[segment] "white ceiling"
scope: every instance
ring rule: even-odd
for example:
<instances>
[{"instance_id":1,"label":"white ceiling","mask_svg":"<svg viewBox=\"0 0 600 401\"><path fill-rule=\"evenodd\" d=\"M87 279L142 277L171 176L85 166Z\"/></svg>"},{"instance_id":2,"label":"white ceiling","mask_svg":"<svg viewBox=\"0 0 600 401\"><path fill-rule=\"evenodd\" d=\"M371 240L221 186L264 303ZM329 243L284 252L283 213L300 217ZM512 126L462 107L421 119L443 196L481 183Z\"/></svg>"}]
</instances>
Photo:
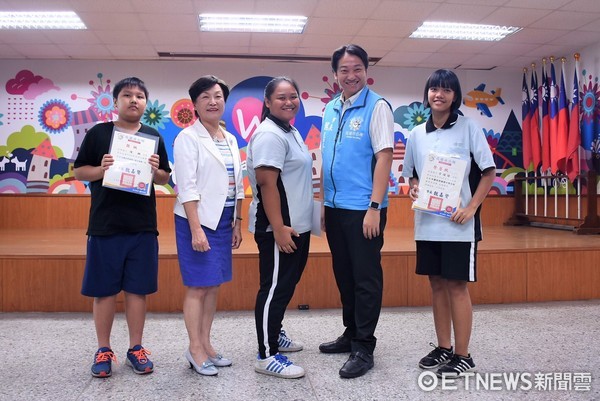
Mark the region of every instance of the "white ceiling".
<instances>
[{"instance_id":1,"label":"white ceiling","mask_svg":"<svg viewBox=\"0 0 600 401\"><path fill-rule=\"evenodd\" d=\"M376 65L436 68L522 68L549 56L572 56L573 52L600 41L600 0L291 0L0 0L0 11L49 10L74 10L89 28L83 31L63 31L0 30L0 59L92 59L115 60L158 60L158 52L248 56L307 57L312 56L329 58L333 50L342 44L355 43L362 45L372 57L382 58ZM289 14L309 16L304 34L211 33L199 32L196 15L203 12L224 13ZM499 42L479 42L412 39L407 37L425 20L522 26L523 30Z\"/></svg>"}]
</instances>

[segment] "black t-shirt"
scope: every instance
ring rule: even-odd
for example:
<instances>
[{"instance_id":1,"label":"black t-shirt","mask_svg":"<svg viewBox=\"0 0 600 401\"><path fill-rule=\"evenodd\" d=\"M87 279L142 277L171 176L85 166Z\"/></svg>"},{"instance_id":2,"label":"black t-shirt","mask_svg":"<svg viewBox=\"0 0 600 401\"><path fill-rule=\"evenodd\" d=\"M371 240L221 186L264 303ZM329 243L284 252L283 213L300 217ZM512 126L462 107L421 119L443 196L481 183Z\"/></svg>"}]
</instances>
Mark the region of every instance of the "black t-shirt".
<instances>
[{"instance_id":1,"label":"black t-shirt","mask_svg":"<svg viewBox=\"0 0 600 401\"><path fill-rule=\"evenodd\" d=\"M91 202L89 221L87 234L103 236L126 233L153 232L158 235L157 224L155 191L152 185L150 197L103 187L102 180L90 182ZM113 122L97 124L87 132L74 165L75 168L86 166L100 166L103 155L109 153L114 124ZM142 125L139 132L158 137L159 141L157 153L160 158L160 169L170 172L168 157L163 139L156 130L146 125Z\"/></svg>"}]
</instances>

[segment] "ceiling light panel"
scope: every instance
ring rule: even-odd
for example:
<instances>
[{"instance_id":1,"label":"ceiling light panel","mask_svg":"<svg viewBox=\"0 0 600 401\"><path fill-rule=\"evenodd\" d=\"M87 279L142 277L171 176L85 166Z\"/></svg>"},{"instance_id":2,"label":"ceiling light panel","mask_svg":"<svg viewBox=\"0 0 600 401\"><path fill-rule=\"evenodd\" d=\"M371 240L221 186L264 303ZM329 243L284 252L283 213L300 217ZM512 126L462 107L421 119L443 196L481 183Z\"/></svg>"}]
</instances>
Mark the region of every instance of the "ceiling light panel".
<instances>
[{"instance_id":1,"label":"ceiling light panel","mask_svg":"<svg viewBox=\"0 0 600 401\"><path fill-rule=\"evenodd\" d=\"M5 12L0 11L0 29L88 29L76 13L71 11L57 12Z\"/></svg>"},{"instance_id":2,"label":"ceiling light panel","mask_svg":"<svg viewBox=\"0 0 600 401\"><path fill-rule=\"evenodd\" d=\"M300 16L270 15L252 15L230 14L199 14L200 31L225 32L253 32L276 33L289 33L302 34L308 17Z\"/></svg>"},{"instance_id":3,"label":"ceiling light panel","mask_svg":"<svg viewBox=\"0 0 600 401\"><path fill-rule=\"evenodd\" d=\"M445 22L441 22L425 21L419 28L410 35L410 38L445 39L446 40L463 40L486 41L498 41L509 35L517 32L522 29L518 27L490 25L468 24Z\"/></svg>"}]
</instances>

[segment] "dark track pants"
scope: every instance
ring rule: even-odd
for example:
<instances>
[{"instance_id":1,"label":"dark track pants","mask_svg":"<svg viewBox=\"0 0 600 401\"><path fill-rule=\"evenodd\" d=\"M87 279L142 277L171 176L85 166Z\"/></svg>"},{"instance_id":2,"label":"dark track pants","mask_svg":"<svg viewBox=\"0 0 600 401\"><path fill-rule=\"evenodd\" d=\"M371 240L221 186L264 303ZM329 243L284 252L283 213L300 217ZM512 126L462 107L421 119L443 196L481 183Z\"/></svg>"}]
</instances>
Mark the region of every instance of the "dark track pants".
<instances>
[{"instance_id":1,"label":"dark track pants","mask_svg":"<svg viewBox=\"0 0 600 401\"><path fill-rule=\"evenodd\" d=\"M304 233L297 237L292 237L298 249L290 254L284 253L279 251L272 232L255 234L255 240L258 246L259 252L260 286L256 299L255 312L255 319L257 334L259 355L263 359L279 352L278 339L285 311L294 293L295 288L300 279L307 262L310 242L310 232Z\"/></svg>"}]
</instances>

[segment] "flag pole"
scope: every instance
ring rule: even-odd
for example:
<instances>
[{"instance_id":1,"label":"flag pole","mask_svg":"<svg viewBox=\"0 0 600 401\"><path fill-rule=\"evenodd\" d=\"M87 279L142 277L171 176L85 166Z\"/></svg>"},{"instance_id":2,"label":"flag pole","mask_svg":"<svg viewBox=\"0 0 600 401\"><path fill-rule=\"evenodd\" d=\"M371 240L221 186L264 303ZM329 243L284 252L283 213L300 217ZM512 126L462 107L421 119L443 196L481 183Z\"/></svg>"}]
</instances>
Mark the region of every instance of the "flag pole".
<instances>
[{"instance_id":1,"label":"flag pole","mask_svg":"<svg viewBox=\"0 0 600 401\"><path fill-rule=\"evenodd\" d=\"M565 170L563 173L564 174L562 179L561 180L561 185L564 181L565 185L565 214L566 218L569 218L569 180ZM561 82L564 82L564 66L566 61L566 57L561 57ZM567 115L569 114L568 111L569 111L568 106L568 98L567 101ZM565 167L566 165L566 154L565 156ZM567 123L567 130L568 128L568 121Z\"/></svg>"},{"instance_id":2,"label":"flag pole","mask_svg":"<svg viewBox=\"0 0 600 401\"><path fill-rule=\"evenodd\" d=\"M528 215L529 204L528 181L530 167L529 165L525 166L524 164L525 174L525 182L524 180L525 188L525 215ZM523 90L529 90L526 86L527 76L527 72L528 70L525 66L523 69ZM522 128L522 146L525 141L525 122L527 121L523 115ZM527 94L527 98L522 101L529 103L529 97ZM525 150L523 145L523 149L522 149L524 157L530 157L525 155ZM529 114L529 104L526 112Z\"/></svg>"},{"instance_id":3,"label":"flag pole","mask_svg":"<svg viewBox=\"0 0 600 401\"><path fill-rule=\"evenodd\" d=\"M548 217L547 210L547 204L548 202L547 197L548 183L542 166L541 170L543 179L542 183L544 187L544 217ZM547 86L546 64L546 58L542 58L543 75L543 79L545 78L546 80L543 84L546 89ZM549 144L542 142L542 146L548 146ZM543 117L541 123L543 129L543 123L544 125ZM548 107L547 103L545 107ZM544 93L544 97L546 96ZM548 110L545 111L548 112ZM543 162L542 165L543 167Z\"/></svg>"},{"instance_id":4,"label":"flag pole","mask_svg":"<svg viewBox=\"0 0 600 401\"><path fill-rule=\"evenodd\" d=\"M555 193L554 196L554 217L557 218L558 216L558 191L560 184L558 178L554 174L550 167L550 174L552 177L552 185L554 188ZM550 56L551 68L554 71L554 64L555 58L554 56ZM549 107L551 107L552 101L552 97L549 103ZM552 83L556 86L556 80ZM551 154L551 161L552 159L552 153ZM552 130L551 132L551 138L552 136ZM552 152L552 147L550 151ZM555 91L557 90L555 87ZM552 87L551 92L552 94Z\"/></svg>"},{"instance_id":5,"label":"flag pole","mask_svg":"<svg viewBox=\"0 0 600 401\"><path fill-rule=\"evenodd\" d=\"M578 219L581 219L581 179L578 177L576 177L577 183L577 203ZM579 67L580 53L574 53L575 65L575 74L577 77L577 87L578 85L577 91L579 92L580 88L578 87L580 86L579 73L578 75ZM577 147L577 165L581 175L581 148L580 143ZM578 127L580 127L580 113L577 113Z\"/></svg>"}]
</instances>

